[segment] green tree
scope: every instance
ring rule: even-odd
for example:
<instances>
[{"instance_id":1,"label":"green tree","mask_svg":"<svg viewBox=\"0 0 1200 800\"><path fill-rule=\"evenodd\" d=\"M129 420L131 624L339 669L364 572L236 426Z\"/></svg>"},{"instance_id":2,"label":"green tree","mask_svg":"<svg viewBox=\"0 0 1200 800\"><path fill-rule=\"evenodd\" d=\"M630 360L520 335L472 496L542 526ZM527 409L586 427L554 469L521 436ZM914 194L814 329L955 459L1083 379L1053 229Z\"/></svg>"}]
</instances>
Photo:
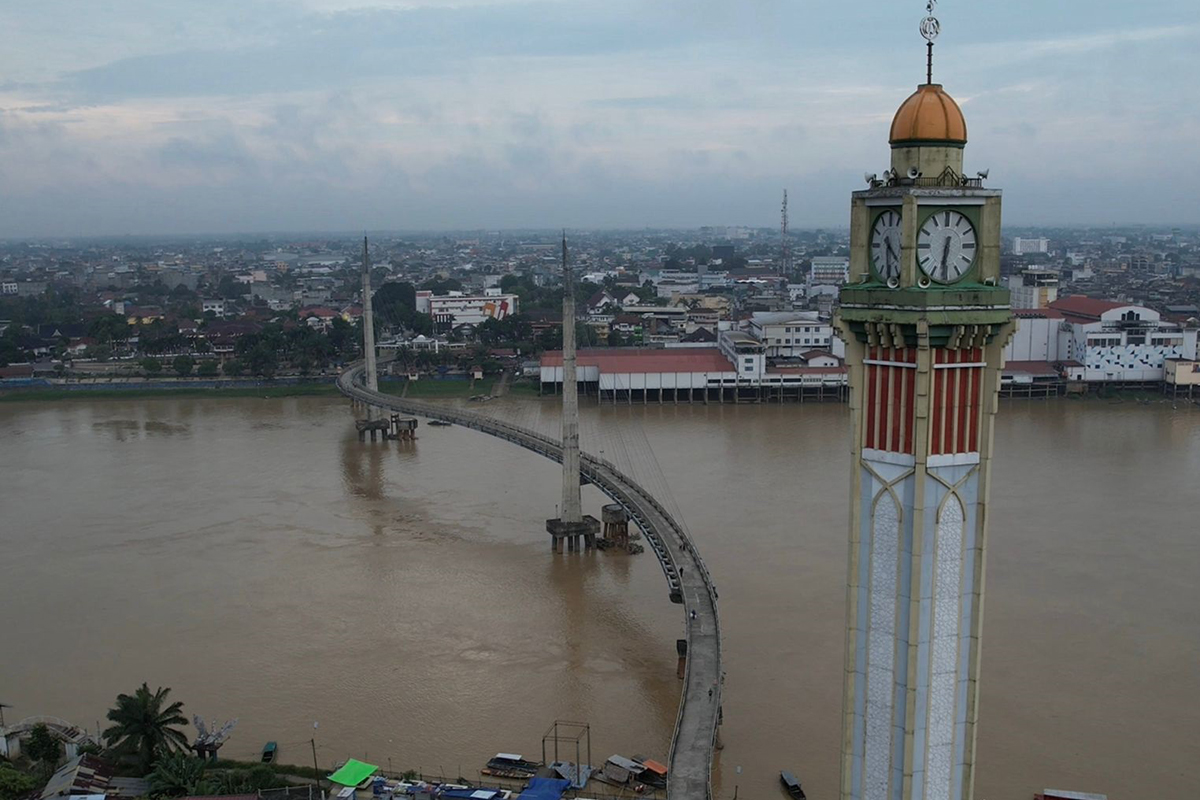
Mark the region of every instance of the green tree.
<instances>
[{"instance_id":1,"label":"green tree","mask_svg":"<svg viewBox=\"0 0 1200 800\"><path fill-rule=\"evenodd\" d=\"M38 781L34 776L22 772L6 763L0 763L0 800L16 800L27 796L41 787Z\"/></svg>"},{"instance_id":2,"label":"green tree","mask_svg":"<svg viewBox=\"0 0 1200 800\"><path fill-rule=\"evenodd\" d=\"M562 331L561 327L555 326L548 326L537 335L537 344L543 350L557 350L562 348Z\"/></svg>"},{"instance_id":3,"label":"green tree","mask_svg":"<svg viewBox=\"0 0 1200 800\"><path fill-rule=\"evenodd\" d=\"M85 357L100 362L106 362L111 358L112 354L111 348L105 345L97 344L86 347Z\"/></svg>"},{"instance_id":4,"label":"green tree","mask_svg":"<svg viewBox=\"0 0 1200 800\"><path fill-rule=\"evenodd\" d=\"M222 370L226 376L233 377L241 376L245 371L245 366L241 360L237 358L232 358L224 363Z\"/></svg>"},{"instance_id":5,"label":"green tree","mask_svg":"<svg viewBox=\"0 0 1200 800\"><path fill-rule=\"evenodd\" d=\"M415 288L411 283L403 282L389 282L383 284L374 294L372 299L374 314L386 323L393 325L402 325L415 311Z\"/></svg>"},{"instance_id":6,"label":"green tree","mask_svg":"<svg viewBox=\"0 0 1200 800\"><path fill-rule=\"evenodd\" d=\"M116 314L106 313L92 322L88 332L102 344L108 344L127 340L130 334L129 327L124 317Z\"/></svg>"},{"instance_id":7,"label":"green tree","mask_svg":"<svg viewBox=\"0 0 1200 800\"><path fill-rule=\"evenodd\" d=\"M254 375L267 378L273 377L278 367L278 357L275 350L266 342L261 342L244 355L247 369Z\"/></svg>"},{"instance_id":8,"label":"green tree","mask_svg":"<svg viewBox=\"0 0 1200 800\"><path fill-rule=\"evenodd\" d=\"M162 753L148 777L153 797L180 797L186 795L206 794L211 787L205 779L206 765L203 760L185 752Z\"/></svg>"},{"instance_id":9,"label":"green tree","mask_svg":"<svg viewBox=\"0 0 1200 800\"><path fill-rule=\"evenodd\" d=\"M115 706L107 712L107 719L115 724L103 731L103 738L110 749L119 755L133 759L146 773L152 768L159 753L173 752L186 747L188 738L174 726L188 724L182 713L182 702L166 703L171 689L160 687L151 692L145 682L133 695L119 694Z\"/></svg>"},{"instance_id":10,"label":"green tree","mask_svg":"<svg viewBox=\"0 0 1200 800\"><path fill-rule=\"evenodd\" d=\"M8 326L0 337L0 366L6 366L11 363L25 361L28 355L22 346L22 333L20 325L13 323Z\"/></svg>"},{"instance_id":11,"label":"green tree","mask_svg":"<svg viewBox=\"0 0 1200 800\"><path fill-rule=\"evenodd\" d=\"M94 741L85 741L77 746L76 751L78 755L87 755L100 756L103 752L103 747Z\"/></svg>"},{"instance_id":12,"label":"green tree","mask_svg":"<svg viewBox=\"0 0 1200 800\"><path fill-rule=\"evenodd\" d=\"M161 373L163 368L161 362L153 358L145 358L141 360L140 365L145 373L149 376L155 376Z\"/></svg>"},{"instance_id":13,"label":"green tree","mask_svg":"<svg viewBox=\"0 0 1200 800\"><path fill-rule=\"evenodd\" d=\"M448 279L432 279L421 285L421 289L431 291L436 295L443 295L447 294L451 291L463 291L463 286L461 282L456 279L450 278Z\"/></svg>"},{"instance_id":14,"label":"green tree","mask_svg":"<svg viewBox=\"0 0 1200 800\"><path fill-rule=\"evenodd\" d=\"M172 363L172 367L177 374L182 377L190 375L195 365L194 359L190 355L183 354L176 357Z\"/></svg>"},{"instance_id":15,"label":"green tree","mask_svg":"<svg viewBox=\"0 0 1200 800\"><path fill-rule=\"evenodd\" d=\"M583 322L576 322L576 342L578 348L589 348L596 347L599 341L599 338L595 328Z\"/></svg>"},{"instance_id":16,"label":"green tree","mask_svg":"<svg viewBox=\"0 0 1200 800\"><path fill-rule=\"evenodd\" d=\"M39 723L32 728L28 738L21 749L33 760L44 764L55 765L63 753L62 743L54 735L45 724Z\"/></svg>"},{"instance_id":17,"label":"green tree","mask_svg":"<svg viewBox=\"0 0 1200 800\"><path fill-rule=\"evenodd\" d=\"M200 362L197 368L197 374L202 377L215 377L218 373L218 367L217 362L210 360L205 360Z\"/></svg>"}]
</instances>

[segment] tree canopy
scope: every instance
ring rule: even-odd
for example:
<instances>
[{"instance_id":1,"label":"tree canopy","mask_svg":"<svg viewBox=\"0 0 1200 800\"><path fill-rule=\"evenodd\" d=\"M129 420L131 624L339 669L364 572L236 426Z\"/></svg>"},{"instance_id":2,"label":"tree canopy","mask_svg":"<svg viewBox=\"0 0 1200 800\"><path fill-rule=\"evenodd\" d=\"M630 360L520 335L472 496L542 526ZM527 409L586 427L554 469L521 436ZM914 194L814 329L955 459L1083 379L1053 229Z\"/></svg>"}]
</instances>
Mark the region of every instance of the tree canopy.
<instances>
[{"instance_id":1,"label":"tree canopy","mask_svg":"<svg viewBox=\"0 0 1200 800\"><path fill-rule=\"evenodd\" d=\"M187 747L187 737L176 726L188 724L182 712L182 702L167 703L170 688L159 687L152 692L144 682L132 695L118 694L115 706L107 712L106 718L114 724L105 730L102 735L106 743L114 753L134 760L147 772L152 767L159 753L173 752Z\"/></svg>"}]
</instances>

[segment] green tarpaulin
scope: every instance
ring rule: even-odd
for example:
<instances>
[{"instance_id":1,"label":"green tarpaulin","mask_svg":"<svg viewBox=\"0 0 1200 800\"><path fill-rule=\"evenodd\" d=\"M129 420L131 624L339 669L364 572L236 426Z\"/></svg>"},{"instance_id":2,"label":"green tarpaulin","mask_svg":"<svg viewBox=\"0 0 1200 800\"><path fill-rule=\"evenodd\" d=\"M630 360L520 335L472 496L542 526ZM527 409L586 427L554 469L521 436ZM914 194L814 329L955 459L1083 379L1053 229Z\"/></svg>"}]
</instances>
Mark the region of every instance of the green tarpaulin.
<instances>
[{"instance_id":1,"label":"green tarpaulin","mask_svg":"<svg viewBox=\"0 0 1200 800\"><path fill-rule=\"evenodd\" d=\"M379 770L378 766L365 763L351 758L329 778L333 782L345 786L356 786L369 778Z\"/></svg>"}]
</instances>

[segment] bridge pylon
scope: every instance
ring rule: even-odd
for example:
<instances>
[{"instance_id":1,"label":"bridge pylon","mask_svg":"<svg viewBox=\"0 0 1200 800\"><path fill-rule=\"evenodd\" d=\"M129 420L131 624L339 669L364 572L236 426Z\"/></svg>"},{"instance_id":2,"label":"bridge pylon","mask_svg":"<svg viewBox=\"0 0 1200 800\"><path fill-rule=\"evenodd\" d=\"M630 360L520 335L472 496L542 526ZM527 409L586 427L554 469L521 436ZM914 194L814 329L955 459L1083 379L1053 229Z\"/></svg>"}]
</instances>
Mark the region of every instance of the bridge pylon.
<instances>
[{"instance_id":1,"label":"bridge pylon","mask_svg":"<svg viewBox=\"0 0 1200 800\"><path fill-rule=\"evenodd\" d=\"M581 469L579 439L579 418L575 321L574 281L568 261L565 231L562 239L563 296L563 371L562 414L562 460L563 472L561 517L547 520L546 527L551 536L552 552L561 552L564 540L568 551L593 548L600 529L600 522L592 516L581 514Z\"/></svg>"}]
</instances>

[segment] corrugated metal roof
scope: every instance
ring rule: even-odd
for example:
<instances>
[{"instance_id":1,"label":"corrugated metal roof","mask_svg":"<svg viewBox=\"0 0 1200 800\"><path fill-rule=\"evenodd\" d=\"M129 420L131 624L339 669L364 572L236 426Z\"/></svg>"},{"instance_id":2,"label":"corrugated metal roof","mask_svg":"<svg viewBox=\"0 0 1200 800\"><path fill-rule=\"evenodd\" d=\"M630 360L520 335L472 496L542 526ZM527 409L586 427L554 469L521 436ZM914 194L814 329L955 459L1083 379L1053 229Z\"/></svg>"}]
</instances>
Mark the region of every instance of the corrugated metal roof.
<instances>
[{"instance_id":1,"label":"corrugated metal roof","mask_svg":"<svg viewBox=\"0 0 1200 800\"><path fill-rule=\"evenodd\" d=\"M846 366L812 367L805 366L801 367L793 367L783 366L770 368L767 374L801 375L832 374L839 374L848 372Z\"/></svg>"},{"instance_id":2,"label":"corrugated metal roof","mask_svg":"<svg viewBox=\"0 0 1200 800\"><path fill-rule=\"evenodd\" d=\"M642 771L644 765L625 757L618 755L612 755L606 761L634 773Z\"/></svg>"},{"instance_id":3,"label":"corrugated metal roof","mask_svg":"<svg viewBox=\"0 0 1200 800\"><path fill-rule=\"evenodd\" d=\"M597 366L602 373L641 373L726 372L734 370L734 366L717 348L625 349L616 348L612 349L581 349L577 355L577 366ZM542 355L540 363L542 367L561 367L563 362L561 351L548 351Z\"/></svg>"},{"instance_id":4,"label":"corrugated metal roof","mask_svg":"<svg viewBox=\"0 0 1200 800\"><path fill-rule=\"evenodd\" d=\"M1057 300L1050 304L1050 308L1067 314L1097 319L1105 312L1130 305L1130 304L1092 298L1080 295L1073 295Z\"/></svg>"}]
</instances>

